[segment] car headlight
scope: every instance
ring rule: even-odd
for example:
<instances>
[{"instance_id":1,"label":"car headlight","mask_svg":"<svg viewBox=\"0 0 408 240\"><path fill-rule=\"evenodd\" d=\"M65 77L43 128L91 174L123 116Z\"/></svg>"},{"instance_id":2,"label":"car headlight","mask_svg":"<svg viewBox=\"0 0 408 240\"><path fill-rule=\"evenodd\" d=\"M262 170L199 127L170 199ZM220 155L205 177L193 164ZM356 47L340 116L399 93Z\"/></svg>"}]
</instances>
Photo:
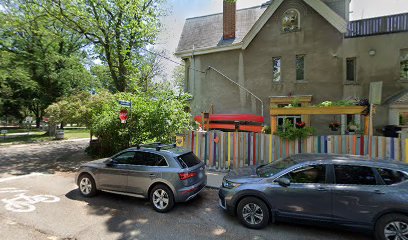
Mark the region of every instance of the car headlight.
<instances>
[{"instance_id":1,"label":"car headlight","mask_svg":"<svg viewBox=\"0 0 408 240\"><path fill-rule=\"evenodd\" d=\"M242 184L231 182L225 179L223 179L222 186L222 187L230 189L235 188L240 186Z\"/></svg>"}]
</instances>

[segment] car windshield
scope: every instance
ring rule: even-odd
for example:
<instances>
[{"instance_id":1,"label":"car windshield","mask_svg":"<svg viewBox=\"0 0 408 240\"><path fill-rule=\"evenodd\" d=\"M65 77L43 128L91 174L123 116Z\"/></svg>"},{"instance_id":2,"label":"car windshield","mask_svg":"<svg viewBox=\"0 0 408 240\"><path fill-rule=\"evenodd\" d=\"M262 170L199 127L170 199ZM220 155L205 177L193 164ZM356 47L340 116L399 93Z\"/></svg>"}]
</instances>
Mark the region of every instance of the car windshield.
<instances>
[{"instance_id":1,"label":"car windshield","mask_svg":"<svg viewBox=\"0 0 408 240\"><path fill-rule=\"evenodd\" d=\"M272 176L277 173L283 170L296 164L298 163L294 161L294 160L289 157L266 165L262 165L258 167L256 171L258 176L263 177L268 177Z\"/></svg>"}]
</instances>

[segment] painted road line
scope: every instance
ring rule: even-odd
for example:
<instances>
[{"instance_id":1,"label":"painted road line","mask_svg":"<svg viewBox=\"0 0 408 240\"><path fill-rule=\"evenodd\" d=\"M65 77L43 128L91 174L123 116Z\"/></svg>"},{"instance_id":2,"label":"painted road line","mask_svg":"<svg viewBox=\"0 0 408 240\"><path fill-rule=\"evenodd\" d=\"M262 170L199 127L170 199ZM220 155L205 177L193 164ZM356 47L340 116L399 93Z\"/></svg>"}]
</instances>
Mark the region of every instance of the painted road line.
<instances>
[{"instance_id":1,"label":"painted road line","mask_svg":"<svg viewBox=\"0 0 408 240\"><path fill-rule=\"evenodd\" d=\"M11 181L23 178L25 178L33 176L42 176L47 174L39 173L31 173L27 175L17 176L16 176L5 178L0 179L0 183L8 181Z\"/></svg>"},{"instance_id":2,"label":"painted road line","mask_svg":"<svg viewBox=\"0 0 408 240\"><path fill-rule=\"evenodd\" d=\"M25 192L29 190L20 190L16 188L0 188L0 193L12 193Z\"/></svg>"}]
</instances>

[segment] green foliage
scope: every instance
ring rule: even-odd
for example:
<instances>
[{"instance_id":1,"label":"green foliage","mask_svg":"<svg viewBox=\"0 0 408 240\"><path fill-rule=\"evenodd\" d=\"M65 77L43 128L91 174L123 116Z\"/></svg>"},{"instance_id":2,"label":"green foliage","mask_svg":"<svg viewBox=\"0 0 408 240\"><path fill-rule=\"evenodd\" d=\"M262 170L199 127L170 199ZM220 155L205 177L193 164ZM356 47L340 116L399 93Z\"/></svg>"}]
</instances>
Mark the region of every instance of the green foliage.
<instances>
[{"instance_id":1,"label":"green foliage","mask_svg":"<svg viewBox=\"0 0 408 240\"><path fill-rule=\"evenodd\" d=\"M300 107L301 106L300 99L298 98L294 98L291 105L294 107Z\"/></svg>"},{"instance_id":2,"label":"green foliage","mask_svg":"<svg viewBox=\"0 0 408 240\"><path fill-rule=\"evenodd\" d=\"M147 142L155 141L166 143L170 143L174 141L176 134L190 128L190 114L185 112L184 110L188 103L189 95L178 95L171 91L156 90L158 91L151 92L121 93L112 94L107 92L103 92L96 95L91 95L87 93L80 94L66 98L50 106L47 111L51 123L58 123L62 121L85 124L99 140L103 150L102 154L107 155L117 152L131 145ZM118 100L132 101L132 110L128 109L128 114L129 118L126 124L121 123L119 117L119 111L125 107L120 106Z\"/></svg>"},{"instance_id":3,"label":"green foliage","mask_svg":"<svg viewBox=\"0 0 408 240\"><path fill-rule=\"evenodd\" d=\"M83 37L74 32L62 28L61 23L47 17L42 8L30 1L20 0L11 0L7 1L0 1L2 8L0 12L0 92L4 97L3 104L3 114L8 115L25 114L25 110L28 109L35 114L38 122L41 117L45 108L59 97L69 95L77 91L89 88L91 76L84 66L82 60L84 56L82 49L84 45Z\"/></svg>"},{"instance_id":4,"label":"green foliage","mask_svg":"<svg viewBox=\"0 0 408 240\"><path fill-rule=\"evenodd\" d=\"M325 101L317 105L317 106L321 107L338 106L354 106L356 105L356 101L354 100L341 100L337 101Z\"/></svg>"},{"instance_id":5,"label":"green foliage","mask_svg":"<svg viewBox=\"0 0 408 240\"><path fill-rule=\"evenodd\" d=\"M286 120L283 126L283 127L278 130L277 135L283 139L289 140L292 141L299 139L304 139L311 135L313 135L315 130L311 127L296 128L290 120Z\"/></svg>"},{"instance_id":6,"label":"green foliage","mask_svg":"<svg viewBox=\"0 0 408 240\"><path fill-rule=\"evenodd\" d=\"M184 93L185 72L185 67L180 65L181 66L177 66L173 71L172 76L172 80L173 86L180 95L183 91Z\"/></svg>"},{"instance_id":7,"label":"green foliage","mask_svg":"<svg viewBox=\"0 0 408 240\"><path fill-rule=\"evenodd\" d=\"M271 127L269 126L264 126L262 130L263 133L267 134L271 134Z\"/></svg>"},{"instance_id":8,"label":"green foliage","mask_svg":"<svg viewBox=\"0 0 408 240\"><path fill-rule=\"evenodd\" d=\"M80 34L91 47L89 49L93 54L97 55L103 64L107 66L116 90L120 92L131 90L133 84L139 85L144 84L146 79L151 79L151 74L155 72L155 66L156 61L155 57L151 57L143 48L147 48L155 42L160 27L159 18L163 13L161 6L162 0L117 0L113 1L107 0L61 0L57 1L51 0L34 0L34 2L44 10L49 17L62 24L65 28Z\"/></svg>"}]
</instances>

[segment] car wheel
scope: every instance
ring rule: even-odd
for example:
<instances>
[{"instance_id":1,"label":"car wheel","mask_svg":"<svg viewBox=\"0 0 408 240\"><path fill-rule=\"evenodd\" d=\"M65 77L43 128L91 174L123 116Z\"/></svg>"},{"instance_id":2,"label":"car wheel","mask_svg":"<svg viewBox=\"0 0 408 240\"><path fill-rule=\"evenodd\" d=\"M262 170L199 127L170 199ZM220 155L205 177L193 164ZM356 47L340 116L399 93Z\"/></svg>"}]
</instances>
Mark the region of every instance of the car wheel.
<instances>
[{"instance_id":1,"label":"car wheel","mask_svg":"<svg viewBox=\"0 0 408 240\"><path fill-rule=\"evenodd\" d=\"M87 197L91 197L95 195L96 195L97 191L95 182L92 176L88 174L82 174L79 179L78 182L80 192L83 196Z\"/></svg>"},{"instance_id":2,"label":"car wheel","mask_svg":"<svg viewBox=\"0 0 408 240\"><path fill-rule=\"evenodd\" d=\"M376 224L375 231L376 239L379 240L404 240L408 239L408 216L401 214L389 214L382 217L378 220Z\"/></svg>"},{"instance_id":3,"label":"car wheel","mask_svg":"<svg viewBox=\"0 0 408 240\"><path fill-rule=\"evenodd\" d=\"M174 204L174 197L172 192L167 186L160 184L161 185L157 185L151 190L150 195L150 201L153 207L157 212L164 213L169 211L173 208Z\"/></svg>"},{"instance_id":4,"label":"car wheel","mask_svg":"<svg viewBox=\"0 0 408 240\"><path fill-rule=\"evenodd\" d=\"M270 218L269 210L265 202L257 198L253 197L248 197L241 200L238 205L237 210L237 214L242 224L249 228L256 229L261 229L267 226L269 222L269 216Z\"/></svg>"}]
</instances>

